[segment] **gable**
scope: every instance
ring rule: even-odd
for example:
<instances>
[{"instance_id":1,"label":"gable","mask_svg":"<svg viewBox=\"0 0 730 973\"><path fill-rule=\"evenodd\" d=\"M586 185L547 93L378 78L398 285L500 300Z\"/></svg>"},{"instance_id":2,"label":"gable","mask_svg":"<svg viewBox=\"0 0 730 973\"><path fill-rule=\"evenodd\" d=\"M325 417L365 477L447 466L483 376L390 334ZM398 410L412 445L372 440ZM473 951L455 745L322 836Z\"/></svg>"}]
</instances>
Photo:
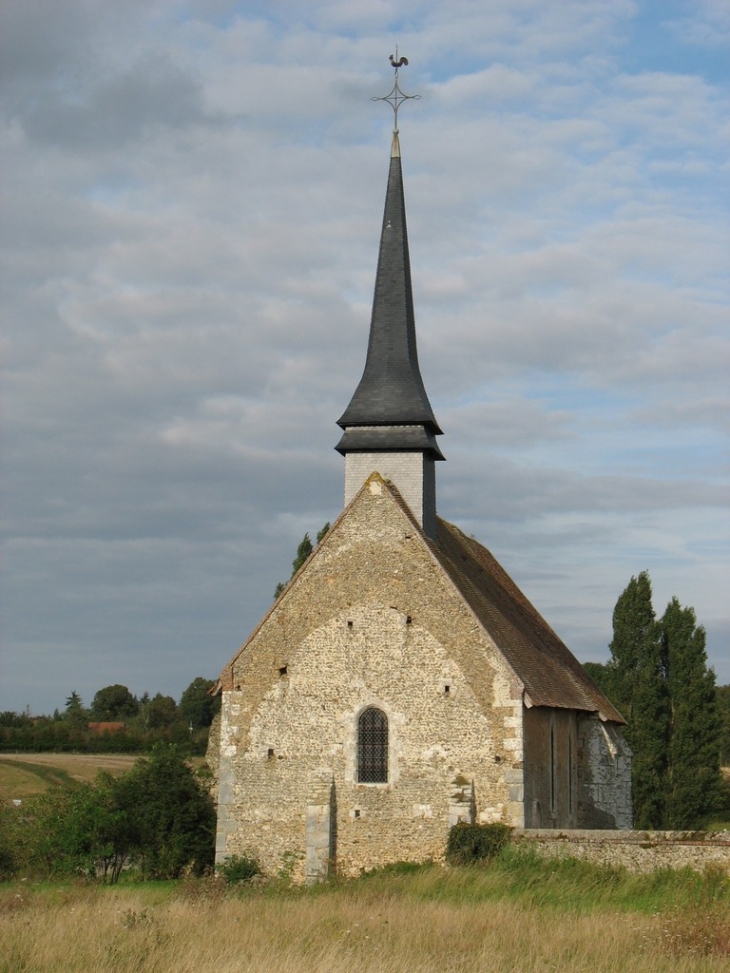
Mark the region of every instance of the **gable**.
<instances>
[{"instance_id":1,"label":"gable","mask_svg":"<svg viewBox=\"0 0 730 973\"><path fill-rule=\"evenodd\" d=\"M249 725L257 705L291 662L294 653L314 631L326 625L330 619L356 606L383 605L402 613L434 636L467 676L472 691L485 708L492 706L496 681L509 684L507 696L519 699L525 689L527 704L601 712L602 717L623 723L619 714L591 683L581 666L485 548L466 537L452 525L439 521L439 543L428 541L395 488L374 472L221 675L218 688L240 692L240 725Z\"/></svg>"},{"instance_id":2,"label":"gable","mask_svg":"<svg viewBox=\"0 0 730 973\"><path fill-rule=\"evenodd\" d=\"M492 708L495 695L520 701L523 687L476 620L473 613L432 554L429 544L405 505L379 474L373 474L368 480L221 675L219 688L236 693L237 721L242 728L248 727L258 705L280 678L280 671L296 664L296 654L314 632L326 629L333 618L347 619L368 608L384 608L399 613L411 631L425 630L446 652L468 679L470 688L484 710Z\"/></svg>"}]
</instances>

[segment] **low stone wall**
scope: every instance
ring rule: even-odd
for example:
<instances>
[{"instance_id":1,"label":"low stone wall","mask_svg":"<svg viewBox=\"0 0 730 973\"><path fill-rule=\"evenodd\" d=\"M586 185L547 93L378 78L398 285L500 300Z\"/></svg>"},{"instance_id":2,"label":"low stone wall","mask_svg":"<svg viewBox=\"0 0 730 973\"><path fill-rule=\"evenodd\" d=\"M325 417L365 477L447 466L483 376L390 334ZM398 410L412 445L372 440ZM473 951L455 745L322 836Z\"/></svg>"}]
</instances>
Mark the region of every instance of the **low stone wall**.
<instances>
[{"instance_id":1,"label":"low stone wall","mask_svg":"<svg viewBox=\"0 0 730 973\"><path fill-rule=\"evenodd\" d=\"M690 868L701 870L708 866L718 866L730 873L730 831L716 832L685 832L639 831L516 829L512 833L512 840L521 845L528 845L540 854L549 857L572 857L607 866L623 866L634 872L649 872L662 868Z\"/></svg>"}]
</instances>

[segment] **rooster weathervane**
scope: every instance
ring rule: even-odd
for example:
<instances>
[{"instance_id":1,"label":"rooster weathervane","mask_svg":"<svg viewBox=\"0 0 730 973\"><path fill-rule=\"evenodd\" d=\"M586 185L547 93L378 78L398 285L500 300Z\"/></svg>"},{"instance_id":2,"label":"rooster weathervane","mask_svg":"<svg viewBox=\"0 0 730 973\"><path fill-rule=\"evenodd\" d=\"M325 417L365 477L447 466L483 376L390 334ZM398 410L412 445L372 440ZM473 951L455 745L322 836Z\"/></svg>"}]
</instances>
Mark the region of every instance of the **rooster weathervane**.
<instances>
[{"instance_id":1,"label":"rooster weathervane","mask_svg":"<svg viewBox=\"0 0 730 973\"><path fill-rule=\"evenodd\" d=\"M394 134L398 134L398 111L402 103L407 100L420 100L421 95L410 95L406 94L400 89L398 76L399 68L403 66L407 66L409 62L405 56L398 57L398 49L396 45L396 50L395 55L390 55L389 60L395 71L394 85L388 95L380 97L375 96L370 99L373 101L384 101L390 104L394 112Z\"/></svg>"}]
</instances>

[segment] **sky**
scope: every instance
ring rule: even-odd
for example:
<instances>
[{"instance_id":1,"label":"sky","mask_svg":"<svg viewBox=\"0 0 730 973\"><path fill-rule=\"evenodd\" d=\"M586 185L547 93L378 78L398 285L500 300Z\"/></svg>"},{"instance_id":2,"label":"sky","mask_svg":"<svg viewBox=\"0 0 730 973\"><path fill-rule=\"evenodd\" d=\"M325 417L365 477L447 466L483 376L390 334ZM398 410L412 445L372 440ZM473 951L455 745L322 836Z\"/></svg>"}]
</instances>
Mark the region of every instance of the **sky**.
<instances>
[{"instance_id":1,"label":"sky","mask_svg":"<svg viewBox=\"0 0 730 973\"><path fill-rule=\"evenodd\" d=\"M195 676L215 678L271 604L276 583L287 579L298 542L340 514L345 480L337 424L363 371L393 119L389 106L370 99L389 93L395 47L411 61L399 74L403 90L422 97L403 106L399 117L421 372L444 437L437 479L438 512L488 547L581 661L607 661L613 606L632 576L648 569L659 616L672 596L695 608L719 684L730 684L729 291L730 5L724 0L289 0L234 3L227 0L6 0L0 17L3 359L0 500L3 527L0 710L52 713L76 690L86 704L107 684L178 697Z\"/></svg>"}]
</instances>

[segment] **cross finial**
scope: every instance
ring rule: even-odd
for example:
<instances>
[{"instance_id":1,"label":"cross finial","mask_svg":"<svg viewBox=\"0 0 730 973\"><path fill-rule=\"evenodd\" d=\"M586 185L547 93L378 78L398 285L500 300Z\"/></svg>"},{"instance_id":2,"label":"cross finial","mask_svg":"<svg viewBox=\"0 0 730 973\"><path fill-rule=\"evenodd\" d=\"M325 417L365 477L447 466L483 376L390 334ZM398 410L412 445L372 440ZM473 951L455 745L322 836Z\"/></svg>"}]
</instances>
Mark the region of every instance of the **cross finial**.
<instances>
[{"instance_id":1,"label":"cross finial","mask_svg":"<svg viewBox=\"0 0 730 973\"><path fill-rule=\"evenodd\" d=\"M398 111L401 104L407 100L419 100L422 95L409 95L404 93L399 86L398 73L400 67L408 65L408 59L404 56L399 58L397 45L395 55L391 54L389 59L395 73L394 84L388 95L380 97L375 96L370 99L373 101L384 101L389 103L394 111L394 135L398 135Z\"/></svg>"}]
</instances>

